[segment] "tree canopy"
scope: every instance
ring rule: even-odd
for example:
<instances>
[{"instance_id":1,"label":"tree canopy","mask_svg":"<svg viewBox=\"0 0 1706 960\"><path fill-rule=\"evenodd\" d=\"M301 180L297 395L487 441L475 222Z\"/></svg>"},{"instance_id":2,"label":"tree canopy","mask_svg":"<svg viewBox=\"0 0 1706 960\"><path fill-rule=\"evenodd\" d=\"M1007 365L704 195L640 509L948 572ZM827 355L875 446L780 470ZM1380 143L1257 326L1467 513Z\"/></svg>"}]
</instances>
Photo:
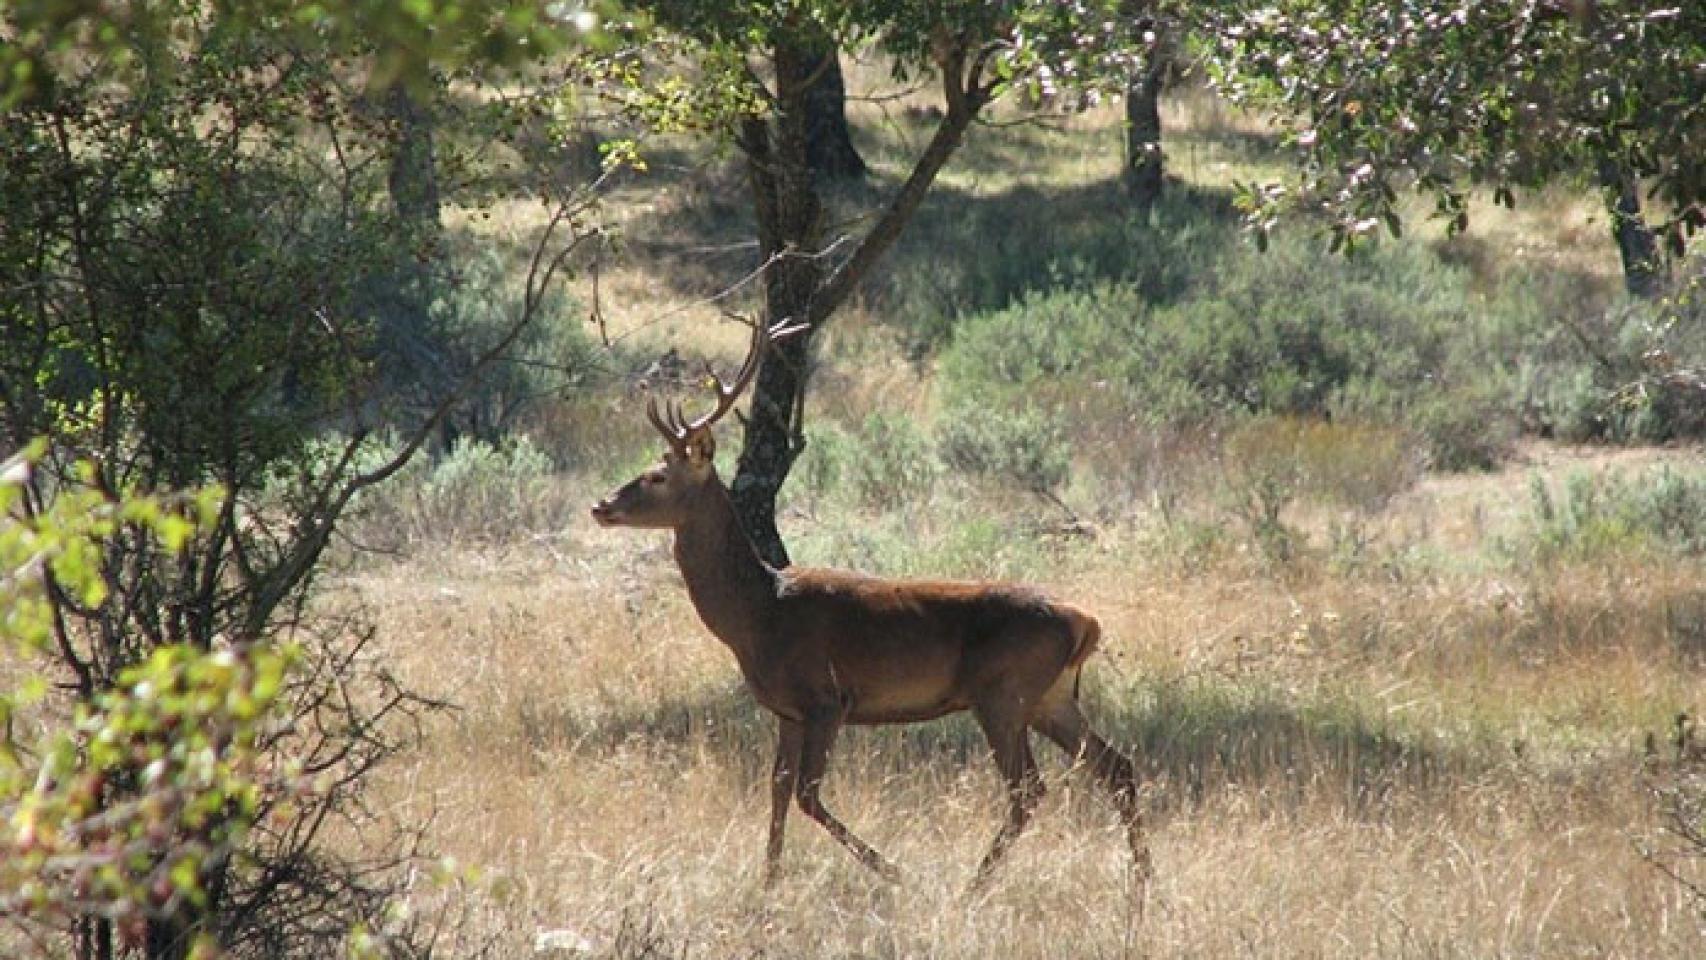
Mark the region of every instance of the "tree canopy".
<instances>
[{"instance_id":1,"label":"tree canopy","mask_svg":"<svg viewBox=\"0 0 1706 960\"><path fill-rule=\"evenodd\" d=\"M1460 3L1455 0L1279 0L1236 4L1211 14L1212 58L1220 90L1237 102L1278 110L1290 119L1289 142L1300 152L1300 192L1253 188L1245 198L1258 228L1266 229L1276 205L1301 202L1326 213L1338 243L1352 242L1384 225L1395 234L1401 229L1398 192L1411 185L1436 197L1437 212L1459 231L1468 225L1468 194L1484 188L1501 204L1514 205L1518 192L1566 175L1586 175L1606 190L1616 218L1641 217L1638 189L1657 205L1657 228L1674 254L1706 219L1706 5L1645 0L1540 0L1528 3Z\"/></svg>"}]
</instances>

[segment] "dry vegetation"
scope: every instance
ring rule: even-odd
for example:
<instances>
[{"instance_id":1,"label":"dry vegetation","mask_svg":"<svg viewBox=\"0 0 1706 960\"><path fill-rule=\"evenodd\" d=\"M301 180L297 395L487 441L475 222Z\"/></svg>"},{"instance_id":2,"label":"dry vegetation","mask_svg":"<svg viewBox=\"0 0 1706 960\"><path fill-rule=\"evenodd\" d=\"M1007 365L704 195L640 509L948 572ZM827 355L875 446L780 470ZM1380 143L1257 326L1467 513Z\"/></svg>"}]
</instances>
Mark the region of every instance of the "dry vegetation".
<instances>
[{"instance_id":1,"label":"dry vegetation","mask_svg":"<svg viewBox=\"0 0 1706 960\"><path fill-rule=\"evenodd\" d=\"M1025 577L1100 614L1108 639L1086 674L1090 713L1147 766L1157 877L1145 897L1132 890L1114 813L1048 752L1049 801L989 890L969 896L964 887L1001 814L998 782L976 728L962 718L913 728L848 731L835 755L825 799L852 827L902 864L904 884L881 886L803 817L792 820L783 886L766 894L760 880L772 722L746 697L732 659L698 624L661 536L597 530L581 510L652 449L636 403L609 396L547 413L535 424L546 441L586 444L583 466L530 487L514 515L554 518L505 531L505 516L490 517L478 544L416 526L402 559L358 558L343 588L375 608L386 653L409 683L459 705L431 721L424 749L394 770L379 795L409 822L429 819L436 848L475 868L460 935L500 956L528 955L542 934L565 957L1699 957L1706 949L1702 905L1652 860L1679 870L1654 792L1673 771L1673 718L1706 703L1706 571L1699 560L1630 541L1580 555L1544 556L1534 549L1531 483L1575 474L1644 477L1654 463L1694 471L1700 448L1620 451L1528 444L1499 472L1415 477L1414 461L1388 451L1400 481L1356 501L1299 491L1277 511L1295 548L1277 558L1226 491L1217 449L1202 439L1092 435L1065 498L1085 516L1065 524L1056 505L994 484L936 476L899 504L808 491L792 495L782 526L801 558L897 573ZM660 278L688 258L667 233L604 277L614 332L721 354L739 346L700 301L720 272ZM820 420L853 426L869 414L931 411L932 387L881 325L858 311L839 321L813 409ZM983 136L943 180L968 194L1111 177L1111 132L1016 130L1003 142ZM1170 106L1176 174L1218 182L1251 172L1258 126L1193 101ZM1602 229L1580 229L1577 203L1559 233L1536 216L1498 228L1529 238L1523 254L1614 267ZM1058 161L1027 186L1002 171L1038 151ZM653 209L691 203L703 179L657 192ZM898 140L907 121L897 108L867 127ZM1497 255L1463 245L1466 260Z\"/></svg>"},{"instance_id":2,"label":"dry vegetation","mask_svg":"<svg viewBox=\"0 0 1706 960\"><path fill-rule=\"evenodd\" d=\"M963 721L847 735L826 790L836 808L905 866L901 889L879 886L814 827L795 821L783 890L767 897L758 877L771 723L746 697L731 659L698 625L667 556L665 537L611 533L578 521L550 540L477 550L435 550L350 581L377 609L395 666L414 684L459 703L384 793L412 819L434 812L437 846L480 871L477 928L510 955L527 952L538 930L574 930L594 956L1696 956L1704 945L1699 905L1642 856L1661 841L1643 736L1666 737L1675 711L1702 702L1703 576L1698 563L1630 559L1623 563L1458 572L1420 563L1406 574L1335 575L1318 566L1277 575L1236 549L1195 573L1147 557L1137 527L1053 547L1068 573L1041 580L1102 614L1111 639L1088 673L1092 711L1149 764L1158 878L1143 903L1132 896L1114 815L1057 760L1049 766L1053 798L989 893L965 896L971 866L999 819L998 785L975 729ZM1536 447L1528 463L1494 475L1426 480L1379 517L1383 535L1464 555L1489 548L1513 523L1505 497L1533 472L1618 465L1619 457ZM554 495L591 500L593 485L566 483ZM1628 458L1697 459L1695 449ZM1464 518L1480 515L1472 544Z\"/></svg>"}]
</instances>

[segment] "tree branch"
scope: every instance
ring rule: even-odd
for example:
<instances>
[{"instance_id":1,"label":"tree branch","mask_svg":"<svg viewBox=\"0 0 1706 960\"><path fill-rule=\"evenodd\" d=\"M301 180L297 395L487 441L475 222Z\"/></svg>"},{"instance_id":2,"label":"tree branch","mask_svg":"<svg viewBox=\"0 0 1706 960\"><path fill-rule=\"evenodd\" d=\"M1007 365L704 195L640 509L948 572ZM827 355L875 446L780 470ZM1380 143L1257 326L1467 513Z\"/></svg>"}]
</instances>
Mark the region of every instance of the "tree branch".
<instances>
[{"instance_id":1,"label":"tree branch","mask_svg":"<svg viewBox=\"0 0 1706 960\"><path fill-rule=\"evenodd\" d=\"M923 201L940 171L959 146L967 129L987 102L987 90L966 88L964 47L956 45L945 52L940 61L948 110L905 181L852 253L829 276L813 299L808 315L801 319L817 328L844 302L859 283L894 244Z\"/></svg>"}]
</instances>

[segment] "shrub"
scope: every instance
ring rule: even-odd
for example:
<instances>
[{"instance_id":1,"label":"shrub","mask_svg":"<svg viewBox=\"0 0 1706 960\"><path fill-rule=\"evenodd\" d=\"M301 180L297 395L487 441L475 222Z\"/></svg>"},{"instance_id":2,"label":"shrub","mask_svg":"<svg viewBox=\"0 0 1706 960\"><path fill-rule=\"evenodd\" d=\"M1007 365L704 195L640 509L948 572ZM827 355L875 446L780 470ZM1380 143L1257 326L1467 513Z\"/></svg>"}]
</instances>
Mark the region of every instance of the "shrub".
<instances>
[{"instance_id":1,"label":"shrub","mask_svg":"<svg viewBox=\"0 0 1706 960\"><path fill-rule=\"evenodd\" d=\"M1624 301L1593 317L1560 320L1558 345L1533 357L1523 368L1522 386L1528 413L1536 431L1572 441L1660 442L1677 438L1706 436L1706 300L1697 281L1663 302Z\"/></svg>"},{"instance_id":2,"label":"shrub","mask_svg":"<svg viewBox=\"0 0 1706 960\"><path fill-rule=\"evenodd\" d=\"M391 385L405 403L431 409L447 384L459 382L472 372L477 362L506 334L523 309L521 284L513 277L513 259L488 242L451 235L443 263L436 265L428 283L432 298L421 315L406 308L409 297L383 285L376 288L374 309L380 314L385 367ZM508 352L480 377L475 390L450 419L445 434L451 439L464 434L493 444L512 430L523 415L545 400L571 397L602 376L593 342L583 327L572 300L559 286L545 290L535 318Z\"/></svg>"},{"instance_id":3,"label":"shrub","mask_svg":"<svg viewBox=\"0 0 1706 960\"><path fill-rule=\"evenodd\" d=\"M956 469L993 478L1031 492L1051 494L1069 479L1071 465L1070 450L1063 426L1058 420L1038 410L1028 408L1016 413L993 410L964 409L947 414L938 429L938 444L944 463Z\"/></svg>"},{"instance_id":4,"label":"shrub","mask_svg":"<svg viewBox=\"0 0 1706 960\"><path fill-rule=\"evenodd\" d=\"M1496 467L1508 454L1519 432L1519 415L1509 399L1510 393L1495 382L1456 388L1440 384L1437 389L1409 391L1391 388L1372 380L1363 380L1342 390L1332 405L1334 416L1401 426L1420 444L1422 459L1429 468L1448 471L1487 470Z\"/></svg>"},{"instance_id":5,"label":"shrub","mask_svg":"<svg viewBox=\"0 0 1706 960\"><path fill-rule=\"evenodd\" d=\"M1319 417L1404 428L1424 443L1430 464L1446 468L1489 466L1504 454L1516 432L1517 367L1497 359L1540 336L1544 323L1536 308L1516 301L1484 301L1471 290L1468 271L1443 264L1424 251L1398 247L1373 250L1349 259L1329 256L1305 239L1279 239L1266 255L1247 251L1222 255L1209 273L1157 300L1137 283L1104 280L1076 288L1025 294L1007 308L963 319L940 357L939 376L947 409L975 408L1019 417L1034 411L1095 430L1111 421L1165 429L1213 423L1251 413Z\"/></svg>"},{"instance_id":6,"label":"shrub","mask_svg":"<svg viewBox=\"0 0 1706 960\"><path fill-rule=\"evenodd\" d=\"M1420 467L1402 432L1377 426L1326 422L1287 417L1246 420L1228 435L1222 451L1222 474L1229 511L1249 528L1253 540L1271 560L1290 560L1302 536L1284 522L1283 513L1294 500L1306 499L1364 516L1382 509L1391 498L1413 485Z\"/></svg>"},{"instance_id":7,"label":"shrub","mask_svg":"<svg viewBox=\"0 0 1706 960\"><path fill-rule=\"evenodd\" d=\"M1665 466L1642 473L1632 482L1617 474L1598 475L1576 472L1566 478L1560 494L1538 476L1531 483L1531 527L1526 533L1528 551L1539 559L1590 559L1651 550L1666 550L1694 556L1706 554L1706 473L1684 473Z\"/></svg>"},{"instance_id":8,"label":"shrub","mask_svg":"<svg viewBox=\"0 0 1706 960\"><path fill-rule=\"evenodd\" d=\"M553 466L548 456L524 434L516 434L496 444L469 438L458 439L436 462L422 457L392 479L386 489L360 502L356 518L358 539L365 544L396 549L406 545L514 537L518 532L545 531L560 527L579 511L579 505L556 495ZM372 448L376 460L390 452L390 444L382 441Z\"/></svg>"},{"instance_id":9,"label":"shrub","mask_svg":"<svg viewBox=\"0 0 1706 960\"><path fill-rule=\"evenodd\" d=\"M1282 514L1299 494L1305 475L1297 455L1297 425L1295 421L1256 420L1239 427L1226 440L1222 455L1224 496L1229 511L1248 528L1253 543L1271 560L1285 563L1294 555L1299 534L1285 523Z\"/></svg>"},{"instance_id":10,"label":"shrub","mask_svg":"<svg viewBox=\"0 0 1706 960\"><path fill-rule=\"evenodd\" d=\"M867 417L858 436L859 453L851 462L850 478L857 493L866 505L880 509L895 509L920 501L928 496L940 472L940 466L928 437L910 416L876 412Z\"/></svg>"},{"instance_id":11,"label":"shrub","mask_svg":"<svg viewBox=\"0 0 1706 960\"><path fill-rule=\"evenodd\" d=\"M1168 190L1149 213L1121 218L1107 213L1124 206L1118 197L1093 191L1064 198L1022 189L975 205L957 207L953 216L921 218L902 242L908 247L882 297L888 314L905 318L920 354L942 348L957 338L963 321L1034 298L1107 284L1134 288L1147 302L1173 301L1214 275L1222 258L1240 253L1238 215L1222 194L1184 188ZM977 250L977 256L956 255L963 250Z\"/></svg>"},{"instance_id":12,"label":"shrub","mask_svg":"<svg viewBox=\"0 0 1706 960\"><path fill-rule=\"evenodd\" d=\"M840 488L851 471L858 454L856 439L833 422L821 421L808 428L806 445L795 464L793 475L809 494L820 497L829 496Z\"/></svg>"}]
</instances>

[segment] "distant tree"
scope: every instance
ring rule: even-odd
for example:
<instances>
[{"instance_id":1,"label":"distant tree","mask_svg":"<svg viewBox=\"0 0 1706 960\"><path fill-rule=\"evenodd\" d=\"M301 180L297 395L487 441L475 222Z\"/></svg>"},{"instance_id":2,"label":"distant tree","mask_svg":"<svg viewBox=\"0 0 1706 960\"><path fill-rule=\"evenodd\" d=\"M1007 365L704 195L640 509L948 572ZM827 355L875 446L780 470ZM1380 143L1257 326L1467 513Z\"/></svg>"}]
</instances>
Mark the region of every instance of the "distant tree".
<instances>
[{"instance_id":1,"label":"distant tree","mask_svg":"<svg viewBox=\"0 0 1706 960\"><path fill-rule=\"evenodd\" d=\"M738 511L764 557L780 566L789 560L775 522L776 497L803 445L802 418L810 344L861 282L888 252L977 118L1001 95L1048 79L1053 84L1118 83L1135 40L1119 0L1066 4L1043 0L906 0L896 3L761 3L707 4L678 0L639 3L668 34L680 38L699 71L696 89L724 107L691 111L695 123L732 138L745 159L757 226L767 315L811 323L812 334L791 339L771 353L760 371L732 491ZM936 129L899 187L854 236L833 236L827 226L821 189L812 174L809 102L820 79L824 37L840 50L875 41L891 56L900 74L933 73L940 79L941 110Z\"/></svg>"},{"instance_id":2,"label":"distant tree","mask_svg":"<svg viewBox=\"0 0 1706 960\"><path fill-rule=\"evenodd\" d=\"M1242 196L1257 230L1266 229L1275 208L1290 202L1310 206L1328 215L1337 244L1351 243L1383 225L1395 234L1401 229L1397 191L1411 185L1436 197L1437 211L1455 231L1467 227L1469 191L1486 188L1500 204L1515 205L1517 192L1569 175L1589 177L1602 189L1629 291L1646 297L1660 290L1666 271L1664 252L1677 255L1706 218L1706 4L1624 0L1548 0L1519 4L1427 0L1398 4L1361 0L1282 0L1217 7L1207 21L1216 42L1211 57L1221 91L1238 103L1276 109L1295 121L1288 139L1302 153L1302 189L1251 188Z\"/></svg>"}]
</instances>

